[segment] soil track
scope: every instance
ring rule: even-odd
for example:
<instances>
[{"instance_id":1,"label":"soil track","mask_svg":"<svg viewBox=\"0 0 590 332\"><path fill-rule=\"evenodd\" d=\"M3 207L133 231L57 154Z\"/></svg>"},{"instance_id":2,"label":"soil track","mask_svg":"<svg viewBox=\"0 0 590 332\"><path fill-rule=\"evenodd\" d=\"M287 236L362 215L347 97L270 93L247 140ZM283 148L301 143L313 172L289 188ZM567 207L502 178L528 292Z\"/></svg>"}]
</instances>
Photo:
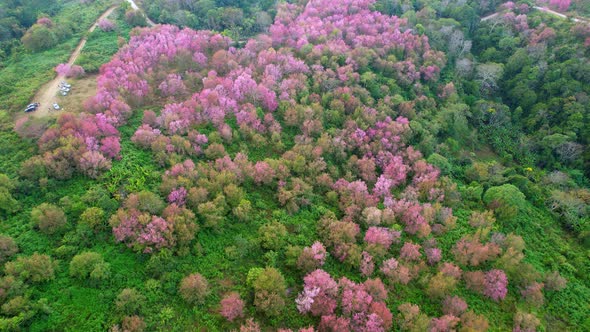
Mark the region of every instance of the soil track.
<instances>
[{"instance_id":1,"label":"soil track","mask_svg":"<svg viewBox=\"0 0 590 332\"><path fill-rule=\"evenodd\" d=\"M534 6L532 8L555 16L564 19L571 19L573 22L577 23L581 23L590 24L590 20L584 17L576 16L568 16L564 14L558 12L546 7ZM501 10L503 11L496 12L489 15L481 18L480 21L484 22L485 21L499 17L499 15L505 11L506 10Z\"/></svg>"}]
</instances>

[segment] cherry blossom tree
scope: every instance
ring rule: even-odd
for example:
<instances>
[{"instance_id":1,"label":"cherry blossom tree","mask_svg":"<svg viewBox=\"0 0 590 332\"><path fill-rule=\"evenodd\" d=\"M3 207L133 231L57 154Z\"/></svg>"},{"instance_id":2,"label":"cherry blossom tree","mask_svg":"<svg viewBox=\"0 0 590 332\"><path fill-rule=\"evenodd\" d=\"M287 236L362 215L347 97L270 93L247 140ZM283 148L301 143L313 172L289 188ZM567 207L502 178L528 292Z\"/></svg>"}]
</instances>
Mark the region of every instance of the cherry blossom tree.
<instances>
[{"instance_id":1,"label":"cherry blossom tree","mask_svg":"<svg viewBox=\"0 0 590 332\"><path fill-rule=\"evenodd\" d=\"M101 30L105 32L109 32L115 30L116 26L111 20L105 18L100 20L99 20L97 25Z\"/></svg>"},{"instance_id":2,"label":"cherry blossom tree","mask_svg":"<svg viewBox=\"0 0 590 332\"><path fill-rule=\"evenodd\" d=\"M502 270L489 270L485 275L484 289L483 294L487 296L496 301L504 299L507 293L507 286L508 282L507 278L505 274Z\"/></svg>"},{"instance_id":3,"label":"cherry blossom tree","mask_svg":"<svg viewBox=\"0 0 590 332\"><path fill-rule=\"evenodd\" d=\"M229 321L233 321L237 318L243 317L244 313L243 314L244 306L244 301L240 297L238 293L233 292L224 296L221 302L221 307L220 314L224 317Z\"/></svg>"}]
</instances>

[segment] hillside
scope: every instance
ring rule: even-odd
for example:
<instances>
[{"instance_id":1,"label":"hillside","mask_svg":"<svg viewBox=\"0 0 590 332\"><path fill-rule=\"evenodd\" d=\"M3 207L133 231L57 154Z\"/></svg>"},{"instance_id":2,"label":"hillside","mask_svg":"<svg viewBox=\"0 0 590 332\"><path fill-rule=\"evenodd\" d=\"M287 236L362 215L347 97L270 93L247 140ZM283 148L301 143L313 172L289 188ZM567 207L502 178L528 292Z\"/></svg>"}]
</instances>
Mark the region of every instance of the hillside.
<instances>
[{"instance_id":1,"label":"hillside","mask_svg":"<svg viewBox=\"0 0 590 332\"><path fill-rule=\"evenodd\" d=\"M89 8L80 29L44 49L13 49L24 56L7 60L2 70L3 81L22 74L22 80L0 95L6 102L0 116L0 330L71 331L581 331L590 330L590 215L588 82L590 25L534 8L538 4L572 17L583 17L583 3L564 1L537 3L341 0L313 0L290 3L247 1L236 7L225 1L143 1L139 11L124 3L101 1L57 1L51 15L42 15L23 33L67 24L73 11ZM73 86L71 94L60 99L63 110L25 115L20 108L46 94L66 76Z\"/></svg>"}]
</instances>

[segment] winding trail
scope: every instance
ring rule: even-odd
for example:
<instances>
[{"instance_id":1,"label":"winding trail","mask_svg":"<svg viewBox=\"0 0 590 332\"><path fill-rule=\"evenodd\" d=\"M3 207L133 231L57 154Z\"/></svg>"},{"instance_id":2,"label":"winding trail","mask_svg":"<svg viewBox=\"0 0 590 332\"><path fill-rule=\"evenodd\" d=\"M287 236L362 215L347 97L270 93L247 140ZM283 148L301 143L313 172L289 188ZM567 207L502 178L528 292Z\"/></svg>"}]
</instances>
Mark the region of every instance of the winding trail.
<instances>
[{"instance_id":1,"label":"winding trail","mask_svg":"<svg viewBox=\"0 0 590 332\"><path fill-rule=\"evenodd\" d=\"M40 106L35 112L29 113L33 116L38 117L43 117L49 115L53 110L52 104L57 101L57 95L59 91L59 86L60 82L65 80L65 75L57 75L54 79L44 85L37 93L33 100L34 102L38 102ZM81 40L71 55L67 63L71 66L75 63L87 41L87 37L85 35ZM89 29L87 35L93 32L97 27L99 21L106 18L111 15L118 6L115 5L106 10L93 24ZM141 10L133 0L126 0L134 10ZM146 16L146 19L149 26L155 26L155 23Z\"/></svg>"},{"instance_id":2,"label":"winding trail","mask_svg":"<svg viewBox=\"0 0 590 332\"><path fill-rule=\"evenodd\" d=\"M130 5L132 9L139 11L141 11L144 15L149 26L155 26L156 24L151 20L150 19L133 0L126 0Z\"/></svg>"},{"instance_id":3,"label":"winding trail","mask_svg":"<svg viewBox=\"0 0 590 332\"><path fill-rule=\"evenodd\" d=\"M494 13L490 15L486 16L480 19L482 20L479 20L483 22L491 19L492 19L498 16L499 14L499 12L495 12L497 13Z\"/></svg>"},{"instance_id":4,"label":"winding trail","mask_svg":"<svg viewBox=\"0 0 590 332\"><path fill-rule=\"evenodd\" d=\"M533 9L534 8L540 11L548 13L561 18L566 19L570 18L573 22L579 23L579 22L583 23L590 24L590 21L589 21L585 18L578 16L567 16L563 14L550 9L546 7L533 6Z\"/></svg>"},{"instance_id":5,"label":"winding trail","mask_svg":"<svg viewBox=\"0 0 590 332\"><path fill-rule=\"evenodd\" d=\"M590 24L590 20L587 19L583 17L577 16L568 16L562 13L558 12L546 7L534 6L532 8L548 14L556 16L563 19L571 19L573 22L578 23L583 23ZM481 18L480 21L482 22L490 20L495 18L505 11L506 10L502 10L491 14Z\"/></svg>"}]
</instances>

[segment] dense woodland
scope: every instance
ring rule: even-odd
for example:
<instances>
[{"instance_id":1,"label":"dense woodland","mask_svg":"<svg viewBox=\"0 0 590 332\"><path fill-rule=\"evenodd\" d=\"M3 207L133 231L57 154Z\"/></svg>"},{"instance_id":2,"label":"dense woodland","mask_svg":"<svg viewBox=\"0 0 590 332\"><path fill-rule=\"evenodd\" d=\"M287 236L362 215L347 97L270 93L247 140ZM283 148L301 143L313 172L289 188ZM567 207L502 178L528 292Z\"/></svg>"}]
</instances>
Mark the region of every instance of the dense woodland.
<instances>
[{"instance_id":1,"label":"dense woodland","mask_svg":"<svg viewBox=\"0 0 590 332\"><path fill-rule=\"evenodd\" d=\"M386 1L382 0L236 1L142 1L142 11L133 11L127 4L107 1L16 1L0 8L2 49L0 75L0 296L0 330L61 331L367 331L590 331L590 141L590 24L534 9L540 5L579 19L590 13L586 1ZM90 97L71 111L45 117L23 116L22 108L57 71L77 82L96 82ZM89 40L74 66L63 64L82 36ZM120 6L90 34L83 33L111 5ZM147 28L146 15L159 25Z\"/></svg>"}]
</instances>

